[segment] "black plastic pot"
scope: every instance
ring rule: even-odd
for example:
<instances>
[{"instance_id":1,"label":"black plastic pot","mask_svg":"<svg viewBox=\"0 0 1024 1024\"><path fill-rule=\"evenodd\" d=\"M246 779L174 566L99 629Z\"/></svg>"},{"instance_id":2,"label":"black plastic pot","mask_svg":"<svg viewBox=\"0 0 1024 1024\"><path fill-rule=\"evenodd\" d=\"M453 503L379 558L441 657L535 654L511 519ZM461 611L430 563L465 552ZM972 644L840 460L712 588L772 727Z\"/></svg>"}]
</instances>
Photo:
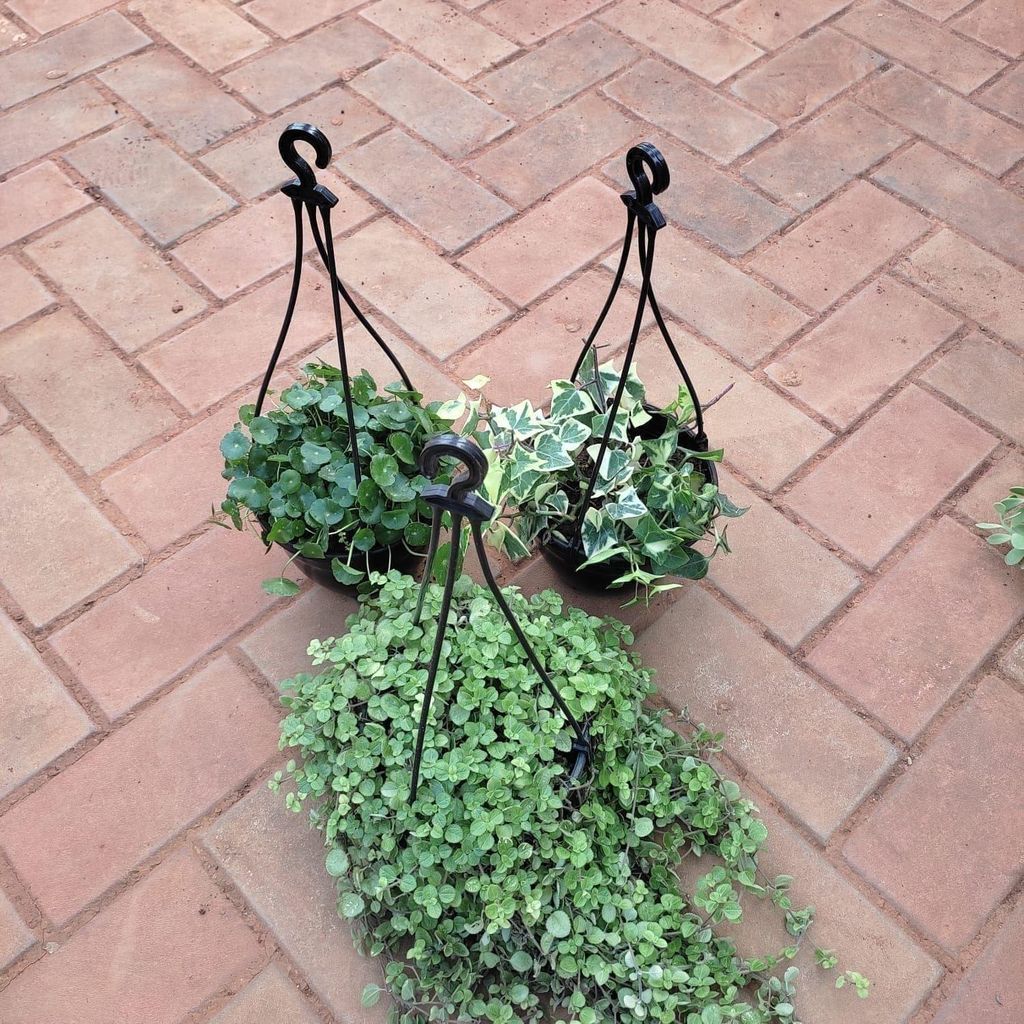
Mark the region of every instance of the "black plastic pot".
<instances>
[{"instance_id":1,"label":"black plastic pot","mask_svg":"<svg viewBox=\"0 0 1024 1024\"><path fill-rule=\"evenodd\" d=\"M353 584L342 583L334 577L331 567L332 558L339 557L344 561L348 557L349 545L333 537L324 558L320 559L295 554L297 547L289 542L277 544L294 556L293 562L307 578L328 589L351 595L357 594L359 583ZM423 561L424 555L410 551L401 540L391 545L372 549L368 553L354 552L352 559L353 566L359 568L368 567L370 571L388 572L389 567L413 576L415 568Z\"/></svg>"},{"instance_id":2,"label":"black plastic pot","mask_svg":"<svg viewBox=\"0 0 1024 1024\"><path fill-rule=\"evenodd\" d=\"M570 541L548 533L541 538L540 547L544 557L566 585L575 590L585 592L596 592L621 589L622 584L615 585L614 581L630 570L630 564L623 558L617 557L580 569L587 558L577 533L575 520L563 520L561 531ZM669 418L653 406L645 403L645 408L651 415L651 421L630 433L633 439L650 440L662 436ZM684 428L679 431L680 445L697 451L697 437L691 430ZM708 480L718 487L718 476L715 462L703 462L702 468Z\"/></svg>"}]
</instances>

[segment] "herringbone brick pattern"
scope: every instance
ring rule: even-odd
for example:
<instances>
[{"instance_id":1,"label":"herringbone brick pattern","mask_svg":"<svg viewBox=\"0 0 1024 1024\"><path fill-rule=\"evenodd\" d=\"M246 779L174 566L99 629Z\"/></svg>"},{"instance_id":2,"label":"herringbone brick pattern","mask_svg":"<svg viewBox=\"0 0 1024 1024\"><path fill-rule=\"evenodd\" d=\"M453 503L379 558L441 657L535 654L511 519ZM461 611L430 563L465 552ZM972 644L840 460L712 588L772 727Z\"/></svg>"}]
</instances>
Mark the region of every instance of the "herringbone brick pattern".
<instances>
[{"instance_id":1,"label":"herringbone brick pattern","mask_svg":"<svg viewBox=\"0 0 1024 1024\"><path fill-rule=\"evenodd\" d=\"M391 335L414 378L434 398L483 371L497 400L542 399L544 382L566 370L606 290L621 231L622 154L642 138L662 146L673 172L655 285L703 393L734 386L707 417L713 440L726 446L729 493L752 507L708 581L651 610L632 613L666 699L729 733L728 761L770 821L768 868L797 875L796 898L819 906L816 941L874 980L872 999L858 1002L813 968L803 972L805 1024L1018 1024L1024 1017L1021 961L1024 733L1024 583L971 528L1008 486L1024 481L1024 12L1020 0L679 0L8 0L0 4L0 463L4 472L0 585L0 1020L7 1024L273 1024L381 1021L358 997L376 968L357 958L334 907L316 843L262 786L277 762L274 681L302 667L304 642L339 628L352 603L308 586L293 603L273 603L258 587L280 557L204 521L220 494L218 438L260 375L286 299L290 227L275 136L292 119L321 124L336 146L325 182L342 198L335 217L342 274ZM329 309L312 261L281 379L330 338ZM673 380L653 343L639 357L655 393L667 394ZM531 588L552 580L537 562L506 574ZM621 344L628 317L617 309L604 338ZM360 347L353 361L384 375L379 353ZM753 916L748 929L772 947L784 944Z\"/></svg>"}]
</instances>

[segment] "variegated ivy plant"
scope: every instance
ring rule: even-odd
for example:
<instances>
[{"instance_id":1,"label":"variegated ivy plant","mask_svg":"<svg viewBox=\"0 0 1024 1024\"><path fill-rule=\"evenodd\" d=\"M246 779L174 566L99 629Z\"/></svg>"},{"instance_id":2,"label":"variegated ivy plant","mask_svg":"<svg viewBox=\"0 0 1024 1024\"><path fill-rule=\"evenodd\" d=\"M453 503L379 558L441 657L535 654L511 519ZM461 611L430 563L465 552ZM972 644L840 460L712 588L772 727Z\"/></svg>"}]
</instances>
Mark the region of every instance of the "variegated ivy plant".
<instances>
[{"instance_id":1,"label":"variegated ivy plant","mask_svg":"<svg viewBox=\"0 0 1024 1024\"><path fill-rule=\"evenodd\" d=\"M692 422L694 410L688 391L682 386L673 402L660 411L665 426L659 431L645 404L645 386L631 368L589 508L582 507L620 375L612 363L601 364L592 353L583 365L578 382L552 380L550 410L536 410L528 400L514 406L482 410L479 402L470 405L467 428L488 451L492 467L484 488L499 510L490 526L490 539L513 560L528 556L536 542L548 535L572 544L578 539L586 556L585 566L615 560L623 569L612 586L634 588L633 601L679 586L671 577L698 579L707 574L711 557L719 550L729 551L724 527L720 529L718 517L737 517L745 511L731 502L707 476L707 463L721 461L722 449L705 452L687 449L680 432Z\"/></svg>"}]
</instances>

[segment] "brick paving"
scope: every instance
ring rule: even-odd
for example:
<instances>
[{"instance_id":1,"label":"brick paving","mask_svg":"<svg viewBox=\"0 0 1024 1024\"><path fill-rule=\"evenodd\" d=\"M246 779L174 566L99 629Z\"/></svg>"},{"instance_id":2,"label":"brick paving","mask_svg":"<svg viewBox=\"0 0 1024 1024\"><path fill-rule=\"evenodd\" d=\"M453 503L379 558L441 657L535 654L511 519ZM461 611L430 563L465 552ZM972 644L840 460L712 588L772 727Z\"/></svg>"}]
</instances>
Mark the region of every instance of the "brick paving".
<instances>
[{"instance_id":1,"label":"brick paving","mask_svg":"<svg viewBox=\"0 0 1024 1024\"><path fill-rule=\"evenodd\" d=\"M283 559L204 521L220 494L218 439L241 401L251 400L285 304L291 240L275 136L291 119L320 123L336 146L323 180L342 198L334 219L341 269L430 397L449 396L466 376L489 373L495 400L542 399L545 381L567 370L609 284L621 233L622 154L642 138L661 146L673 171L655 283L686 360L706 395L734 386L706 417L713 442L725 444L728 493L751 508L708 580L653 608L628 611L666 700L728 731L727 761L769 821L768 869L796 874L796 898L820 908L815 939L874 980L872 999L860 1003L812 967L803 973L804 1024L1017 1024L1024 1015L1024 809L1019 782L1024 766L1024 573L1009 570L971 526L1024 472L1024 15L1020 0L645 0L8 0L0 3L0 450L5 525L0 564L0 1020L6 1024L379 1024L385 1010L360 1007L360 987L374 975L336 916L317 841L262 786L277 765L275 681L303 667L306 640L339 629L353 601L306 585L294 602L273 602L257 586ZM332 352L325 281L311 258L280 381L310 354ZM667 396L673 377L652 343L638 357L653 394ZM503 572L532 591L553 581L537 561ZM755 909L738 939L784 944ZM612 351L623 342L630 312L617 307L604 334ZM381 353L359 345L352 360L385 377ZM615 612L614 599L579 598L592 611Z\"/></svg>"}]
</instances>

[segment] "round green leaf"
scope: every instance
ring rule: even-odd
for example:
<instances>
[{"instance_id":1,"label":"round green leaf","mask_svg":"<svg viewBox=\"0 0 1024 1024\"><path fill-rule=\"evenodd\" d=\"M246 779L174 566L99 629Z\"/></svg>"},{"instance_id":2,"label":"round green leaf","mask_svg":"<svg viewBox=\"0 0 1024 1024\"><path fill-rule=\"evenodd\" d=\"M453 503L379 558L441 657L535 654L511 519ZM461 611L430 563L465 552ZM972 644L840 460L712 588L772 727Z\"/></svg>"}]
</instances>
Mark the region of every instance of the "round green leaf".
<instances>
[{"instance_id":1,"label":"round green leaf","mask_svg":"<svg viewBox=\"0 0 1024 1024\"><path fill-rule=\"evenodd\" d=\"M531 955L523 950L519 950L512 955L510 959L510 963L513 968L520 973L524 973L530 970L533 966L533 959Z\"/></svg>"},{"instance_id":2,"label":"round green leaf","mask_svg":"<svg viewBox=\"0 0 1024 1024\"><path fill-rule=\"evenodd\" d=\"M273 443L277 440L279 431L276 423L264 416L260 416L254 418L249 425L250 432L254 441L261 445L269 445Z\"/></svg>"},{"instance_id":3,"label":"round green leaf","mask_svg":"<svg viewBox=\"0 0 1024 1024\"><path fill-rule=\"evenodd\" d=\"M345 851L335 846L328 854L326 858L326 867L327 873L333 877L339 877L345 875L349 868L349 859Z\"/></svg>"},{"instance_id":4,"label":"round green leaf","mask_svg":"<svg viewBox=\"0 0 1024 1024\"><path fill-rule=\"evenodd\" d=\"M232 481L228 489L228 496L242 505L254 510L260 510L267 507L271 497L269 487L261 480L248 476L243 476Z\"/></svg>"},{"instance_id":5,"label":"round green leaf","mask_svg":"<svg viewBox=\"0 0 1024 1024\"><path fill-rule=\"evenodd\" d=\"M230 462L240 459L250 451L251 441L239 429L233 429L224 436L220 443L220 450L225 459Z\"/></svg>"},{"instance_id":6,"label":"round green leaf","mask_svg":"<svg viewBox=\"0 0 1024 1024\"><path fill-rule=\"evenodd\" d=\"M548 917L546 923L546 930L556 938L566 938L571 932L572 928L569 916L563 911L557 910Z\"/></svg>"},{"instance_id":7,"label":"round green leaf","mask_svg":"<svg viewBox=\"0 0 1024 1024\"><path fill-rule=\"evenodd\" d=\"M300 489L302 482L301 476L295 469L286 469L281 474L277 481L277 485L280 489L281 493L287 495L295 493Z\"/></svg>"},{"instance_id":8,"label":"round green leaf","mask_svg":"<svg viewBox=\"0 0 1024 1024\"><path fill-rule=\"evenodd\" d=\"M273 596L293 596L299 593L300 588L295 582L284 577L266 579L262 583L262 589L267 593Z\"/></svg>"},{"instance_id":9,"label":"round green leaf","mask_svg":"<svg viewBox=\"0 0 1024 1024\"><path fill-rule=\"evenodd\" d=\"M347 918L354 918L362 914L365 906L363 898L359 894L350 892L342 895L338 902L338 909L340 914Z\"/></svg>"}]
</instances>

